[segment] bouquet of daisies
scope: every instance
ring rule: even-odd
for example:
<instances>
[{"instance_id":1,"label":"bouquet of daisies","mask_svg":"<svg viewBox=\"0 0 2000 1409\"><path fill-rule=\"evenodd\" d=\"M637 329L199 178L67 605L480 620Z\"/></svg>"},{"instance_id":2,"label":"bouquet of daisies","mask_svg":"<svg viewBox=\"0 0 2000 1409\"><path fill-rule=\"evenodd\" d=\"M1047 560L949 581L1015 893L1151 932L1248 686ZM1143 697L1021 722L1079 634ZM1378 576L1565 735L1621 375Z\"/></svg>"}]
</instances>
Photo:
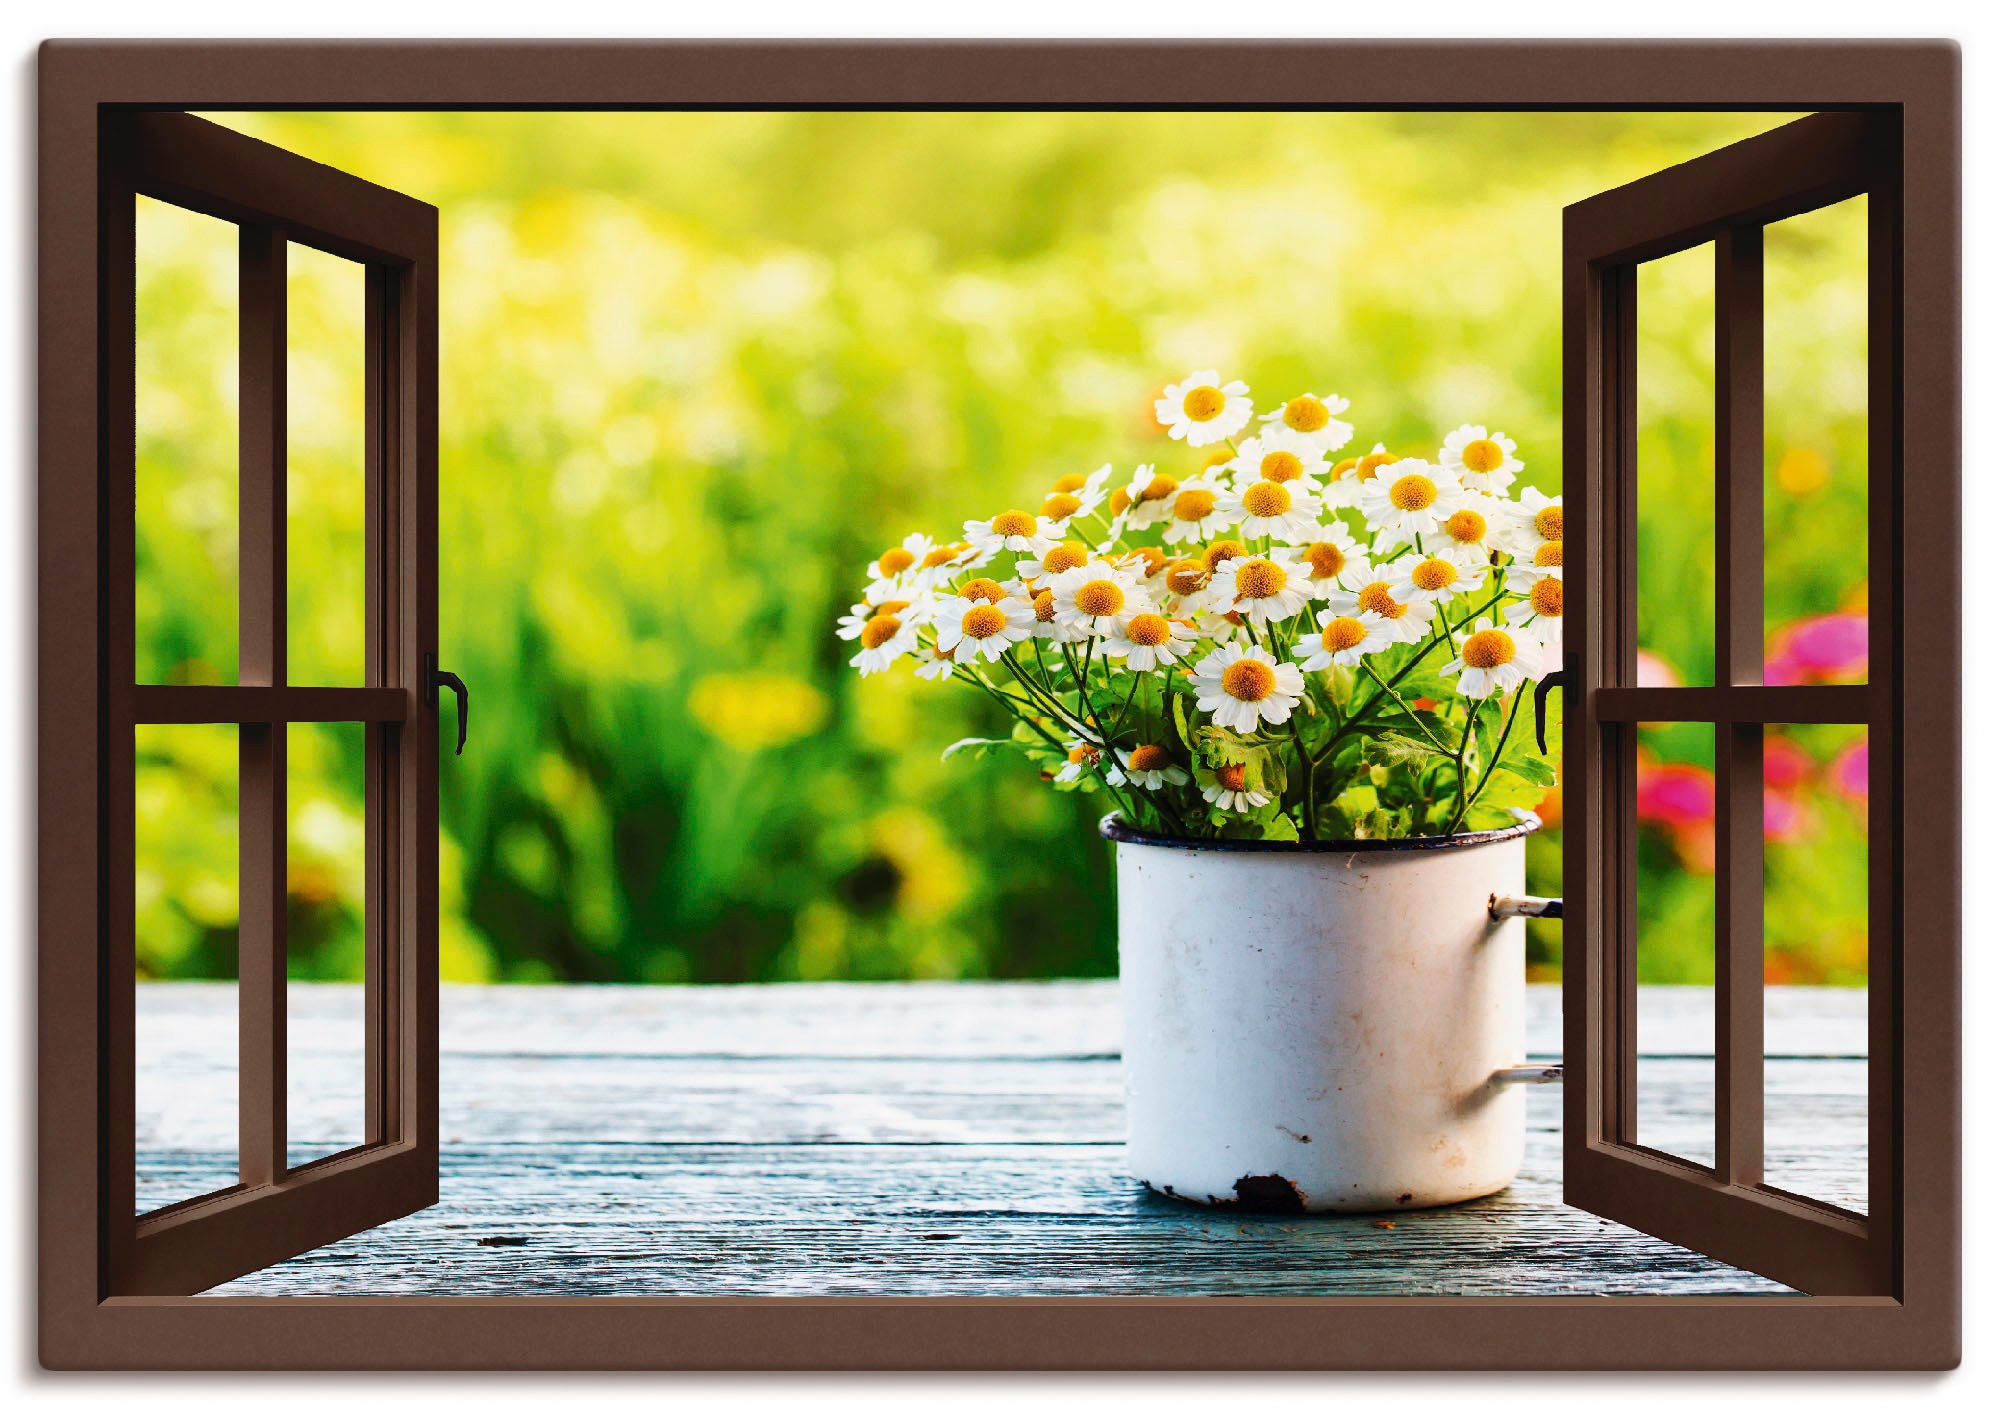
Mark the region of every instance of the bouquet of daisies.
<instances>
[{"instance_id":1,"label":"bouquet of daisies","mask_svg":"<svg viewBox=\"0 0 2000 1409\"><path fill-rule=\"evenodd\" d=\"M1373 450L1335 460L1354 436L1340 396L1301 395L1258 417L1246 385L1204 370L1164 390L1154 407L1171 438L1202 454L1180 472L1150 463L1115 477L1112 466L1056 479L1038 509L1012 508L965 524L948 542L913 533L868 566L866 590L838 627L864 677L910 659L918 676L983 692L1015 718L1008 737L963 740L947 749L1025 753L1058 788L1107 791L1133 826L1169 835L1280 840L1438 835L1510 825L1556 781L1520 714L1537 681L1559 664L1562 611L1562 502L1531 488L1509 495L1523 465L1509 436L1467 423L1445 437L1435 460Z\"/></svg>"}]
</instances>

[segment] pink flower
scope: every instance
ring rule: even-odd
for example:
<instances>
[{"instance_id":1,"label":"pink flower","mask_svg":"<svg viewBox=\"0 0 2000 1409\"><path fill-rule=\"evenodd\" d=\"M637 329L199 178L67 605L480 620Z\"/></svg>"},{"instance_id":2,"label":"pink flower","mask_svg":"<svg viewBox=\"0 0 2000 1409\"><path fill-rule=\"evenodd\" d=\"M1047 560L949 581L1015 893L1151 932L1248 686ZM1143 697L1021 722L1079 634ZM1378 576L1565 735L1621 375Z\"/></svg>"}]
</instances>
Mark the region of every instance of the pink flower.
<instances>
[{"instance_id":1,"label":"pink flower","mask_svg":"<svg viewBox=\"0 0 2000 1409\"><path fill-rule=\"evenodd\" d=\"M1865 672L1868 655L1868 620L1864 613L1836 612L1791 623L1775 632L1767 648L1765 679L1766 685L1792 685L1817 680L1859 679Z\"/></svg>"},{"instance_id":2,"label":"pink flower","mask_svg":"<svg viewBox=\"0 0 2000 1409\"><path fill-rule=\"evenodd\" d=\"M1805 834L1808 811L1793 797L1767 786L1763 799L1763 833L1766 841L1792 841Z\"/></svg>"},{"instance_id":3,"label":"pink flower","mask_svg":"<svg viewBox=\"0 0 2000 1409\"><path fill-rule=\"evenodd\" d=\"M1866 802L1868 795L1868 741L1864 738L1847 747L1834 760L1829 769L1829 775L1836 789L1845 796L1856 802Z\"/></svg>"},{"instance_id":4,"label":"pink flower","mask_svg":"<svg viewBox=\"0 0 2000 1409\"><path fill-rule=\"evenodd\" d=\"M1710 770L1689 763L1649 764L1643 761L1639 764L1636 809L1639 820L1659 823L1675 828L1712 822L1714 817L1714 779Z\"/></svg>"},{"instance_id":5,"label":"pink flower","mask_svg":"<svg viewBox=\"0 0 2000 1409\"><path fill-rule=\"evenodd\" d=\"M1636 682L1639 687L1676 687L1683 683L1681 675L1674 666L1663 658L1647 650L1641 649L1636 652Z\"/></svg>"},{"instance_id":6,"label":"pink flower","mask_svg":"<svg viewBox=\"0 0 2000 1409\"><path fill-rule=\"evenodd\" d=\"M1767 788L1788 791L1799 788L1807 782L1814 768L1814 758L1805 748L1792 739L1782 736L1770 736L1765 739L1763 768L1764 780Z\"/></svg>"}]
</instances>

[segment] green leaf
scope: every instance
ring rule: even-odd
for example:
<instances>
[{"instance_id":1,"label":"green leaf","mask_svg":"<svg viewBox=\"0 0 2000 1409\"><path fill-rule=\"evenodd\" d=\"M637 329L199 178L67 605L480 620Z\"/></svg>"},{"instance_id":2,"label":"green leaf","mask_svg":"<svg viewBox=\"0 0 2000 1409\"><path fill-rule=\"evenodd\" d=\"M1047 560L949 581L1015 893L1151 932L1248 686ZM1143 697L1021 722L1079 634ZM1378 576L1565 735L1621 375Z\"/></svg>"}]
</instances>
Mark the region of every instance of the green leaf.
<instances>
[{"instance_id":1,"label":"green leaf","mask_svg":"<svg viewBox=\"0 0 2000 1409\"><path fill-rule=\"evenodd\" d=\"M1015 747L1019 741L1012 739L993 739L974 737L967 737L959 740L946 747L941 754L941 760L947 760L962 751L970 750L981 755L999 749Z\"/></svg>"},{"instance_id":2,"label":"green leaf","mask_svg":"<svg viewBox=\"0 0 2000 1409\"><path fill-rule=\"evenodd\" d=\"M1515 753L1510 743L1508 754L1497 766L1500 770L1512 773L1538 786L1545 788L1554 786L1557 780L1556 772L1539 757L1532 754L1522 755Z\"/></svg>"}]
</instances>

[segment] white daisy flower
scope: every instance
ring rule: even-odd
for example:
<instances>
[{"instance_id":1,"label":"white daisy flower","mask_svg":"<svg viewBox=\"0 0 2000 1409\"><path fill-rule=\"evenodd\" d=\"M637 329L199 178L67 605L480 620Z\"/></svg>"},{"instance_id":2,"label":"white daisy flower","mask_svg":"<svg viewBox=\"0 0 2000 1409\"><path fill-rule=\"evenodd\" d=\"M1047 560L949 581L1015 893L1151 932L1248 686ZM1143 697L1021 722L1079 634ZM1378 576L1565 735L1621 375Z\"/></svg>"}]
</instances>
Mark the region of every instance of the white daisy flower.
<instances>
[{"instance_id":1,"label":"white daisy flower","mask_svg":"<svg viewBox=\"0 0 2000 1409\"><path fill-rule=\"evenodd\" d=\"M1095 778L1103 757L1102 744L1073 734L1067 744L1066 762L1053 779L1057 782L1069 782L1088 777ZM1116 786L1125 782L1125 776L1115 762L1105 768L1105 777L1111 785Z\"/></svg>"},{"instance_id":2,"label":"white daisy flower","mask_svg":"<svg viewBox=\"0 0 2000 1409\"><path fill-rule=\"evenodd\" d=\"M1329 470L1324 453L1310 448L1295 448L1292 444L1279 442L1272 437L1283 432L1274 432L1241 441L1238 454L1226 463L1239 489L1261 480L1286 484L1296 488L1302 483L1317 492L1317 478Z\"/></svg>"},{"instance_id":3,"label":"white daisy flower","mask_svg":"<svg viewBox=\"0 0 2000 1409\"><path fill-rule=\"evenodd\" d=\"M1358 616L1369 611L1384 619L1387 629L1397 643L1411 643L1423 640L1430 632L1437 609L1430 601L1399 602L1392 594L1390 581L1379 578L1354 591L1333 590L1325 594L1328 607L1338 615Z\"/></svg>"},{"instance_id":4,"label":"white daisy flower","mask_svg":"<svg viewBox=\"0 0 2000 1409\"><path fill-rule=\"evenodd\" d=\"M900 545L887 550L867 567L867 575L872 580L892 580L909 570L929 554L936 545L927 534L913 533L905 537Z\"/></svg>"},{"instance_id":5,"label":"white daisy flower","mask_svg":"<svg viewBox=\"0 0 2000 1409\"><path fill-rule=\"evenodd\" d=\"M1510 604L1504 609L1503 615L1509 624L1551 652L1560 650L1562 634L1563 582L1559 569L1554 574L1538 577L1528 588L1524 599Z\"/></svg>"},{"instance_id":6,"label":"white daisy flower","mask_svg":"<svg viewBox=\"0 0 2000 1409\"><path fill-rule=\"evenodd\" d=\"M1136 467L1130 481L1112 492L1108 505L1113 515L1113 537L1119 536L1127 526L1141 530L1165 521L1169 517L1168 500L1179 487L1179 481L1172 476L1156 473L1154 465L1142 464Z\"/></svg>"},{"instance_id":7,"label":"white daisy flower","mask_svg":"<svg viewBox=\"0 0 2000 1409\"><path fill-rule=\"evenodd\" d=\"M1386 618L1365 610L1354 616L1327 609L1319 615L1320 635L1295 643L1294 655L1302 658L1301 668L1308 673L1322 671L1333 665L1353 666L1363 658L1399 643Z\"/></svg>"},{"instance_id":8,"label":"white daisy flower","mask_svg":"<svg viewBox=\"0 0 2000 1409\"><path fill-rule=\"evenodd\" d=\"M1390 595L1398 602L1441 602L1475 587L1479 580L1476 572L1469 571L1448 556L1420 555L1412 553L1381 569L1382 578L1390 584Z\"/></svg>"},{"instance_id":9,"label":"white daisy flower","mask_svg":"<svg viewBox=\"0 0 2000 1409\"><path fill-rule=\"evenodd\" d=\"M1239 381L1222 382L1216 370L1197 371L1181 382L1166 387L1155 403L1156 420L1168 429L1170 437L1197 448L1233 437L1250 421L1253 410L1246 383Z\"/></svg>"},{"instance_id":10,"label":"white daisy flower","mask_svg":"<svg viewBox=\"0 0 2000 1409\"><path fill-rule=\"evenodd\" d=\"M1035 586L1042 586L1064 571L1084 566L1090 559L1089 550L1082 544L1065 540L1057 543L1039 558L1022 558L1016 564L1016 574L1022 582Z\"/></svg>"},{"instance_id":11,"label":"white daisy flower","mask_svg":"<svg viewBox=\"0 0 2000 1409\"><path fill-rule=\"evenodd\" d=\"M1125 619L1150 605L1134 574L1101 561L1062 572L1046 585L1052 589L1056 623L1090 636L1109 637L1116 634Z\"/></svg>"},{"instance_id":12,"label":"white daisy flower","mask_svg":"<svg viewBox=\"0 0 2000 1409\"><path fill-rule=\"evenodd\" d=\"M1313 533L1300 541L1300 546L1287 552L1307 564L1315 597L1323 598L1338 587L1354 592L1376 579L1377 573L1367 554L1356 542L1347 526L1337 519L1316 526Z\"/></svg>"},{"instance_id":13,"label":"white daisy flower","mask_svg":"<svg viewBox=\"0 0 2000 1409\"><path fill-rule=\"evenodd\" d=\"M1170 560L1157 579L1167 596L1163 605L1178 615L1185 615L1199 608L1211 581L1211 573L1203 559L1199 557Z\"/></svg>"},{"instance_id":14,"label":"white daisy flower","mask_svg":"<svg viewBox=\"0 0 2000 1409\"><path fill-rule=\"evenodd\" d=\"M1402 542L1433 531L1458 508L1465 495L1454 472L1410 457L1379 468L1373 477L1362 483L1358 505L1371 528L1379 530L1376 546L1378 553L1384 546L1384 538Z\"/></svg>"},{"instance_id":15,"label":"white daisy flower","mask_svg":"<svg viewBox=\"0 0 2000 1409\"><path fill-rule=\"evenodd\" d=\"M1523 489L1518 501L1512 505L1513 517L1510 525L1509 544L1517 559L1531 557L1539 546L1546 542L1561 542L1563 535L1562 496L1550 497L1531 486Z\"/></svg>"},{"instance_id":16,"label":"white daisy flower","mask_svg":"<svg viewBox=\"0 0 2000 1409\"><path fill-rule=\"evenodd\" d=\"M1495 624L1491 618L1480 618L1469 633L1453 637L1457 654L1439 670L1441 675L1459 674L1458 693L1469 698L1484 699L1498 691L1504 693L1528 680L1539 679L1546 670L1542 645L1523 633Z\"/></svg>"},{"instance_id":17,"label":"white daisy flower","mask_svg":"<svg viewBox=\"0 0 2000 1409\"><path fill-rule=\"evenodd\" d=\"M966 540L979 552L989 557L1002 550L1028 553L1040 559L1058 540L1048 519L1016 510L1006 510L987 520L967 520L964 525Z\"/></svg>"},{"instance_id":18,"label":"white daisy flower","mask_svg":"<svg viewBox=\"0 0 2000 1409\"><path fill-rule=\"evenodd\" d=\"M1167 524L1163 537L1165 543L1196 542L1211 537L1234 521L1222 502L1228 491L1226 483L1213 471L1183 483L1167 497L1165 520ZM1234 512L1240 516L1240 507Z\"/></svg>"},{"instance_id":19,"label":"white daisy flower","mask_svg":"<svg viewBox=\"0 0 2000 1409\"><path fill-rule=\"evenodd\" d=\"M1218 511L1240 525L1240 534L1247 538L1269 538L1292 544L1303 542L1319 528L1319 506L1308 484L1302 480L1286 483L1260 478L1227 491L1217 501Z\"/></svg>"},{"instance_id":20,"label":"white daisy flower","mask_svg":"<svg viewBox=\"0 0 2000 1409\"><path fill-rule=\"evenodd\" d=\"M1203 788L1203 799L1220 810L1245 812L1267 805L1270 799L1260 792L1245 788L1244 783L1246 770L1243 764L1226 764L1216 770L1217 782Z\"/></svg>"},{"instance_id":21,"label":"white daisy flower","mask_svg":"<svg viewBox=\"0 0 2000 1409\"><path fill-rule=\"evenodd\" d=\"M1229 642L1211 653L1194 668L1197 709L1213 714L1218 724L1246 735L1255 733L1263 722L1279 726L1287 722L1305 691L1305 680L1297 665L1281 663L1261 647Z\"/></svg>"},{"instance_id":22,"label":"white daisy flower","mask_svg":"<svg viewBox=\"0 0 2000 1409\"><path fill-rule=\"evenodd\" d=\"M1561 539L1538 544L1529 557L1516 557L1507 569L1506 584L1509 591L1526 594L1536 582L1551 577L1560 580L1563 574L1563 547Z\"/></svg>"},{"instance_id":23,"label":"white daisy flower","mask_svg":"<svg viewBox=\"0 0 2000 1409\"><path fill-rule=\"evenodd\" d=\"M1229 559L1216 569L1209 597L1210 610L1236 613L1259 625L1290 618L1303 610L1314 594L1309 568L1303 562L1267 557L1247 556Z\"/></svg>"},{"instance_id":24,"label":"white daisy flower","mask_svg":"<svg viewBox=\"0 0 2000 1409\"><path fill-rule=\"evenodd\" d=\"M1438 532L1426 536L1425 547L1436 556L1448 557L1465 568L1482 570L1489 565L1494 550L1504 551L1508 527L1513 517L1513 507L1508 501L1477 492L1467 492L1459 505L1442 523Z\"/></svg>"},{"instance_id":25,"label":"white daisy flower","mask_svg":"<svg viewBox=\"0 0 2000 1409\"><path fill-rule=\"evenodd\" d=\"M1387 451L1383 443L1377 442L1373 449L1361 455L1343 460L1332 466L1328 483L1321 492L1322 501L1333 508L1358 508L1363 487L1385 466L1395 463L1400 457Z\"/></svg>"},{"instance_id":26,"label":"white daisy flower","mask_svg":"<svg viewBox=\"0 0 2000 1409\"><path fill-rule=\"evenodd\" d=\"M1509 437L1480 425L1463 424L1445 438L1439 457L1440 464L1456 472L1465 486L1490 494L1503 494L1526 466L1513 456L1517 444Z\"/></svg>"},{"instance_id":27,"label":"white daisy flower","mask_svg":"<svg viewBox=\"0 0 2000 1409\"><path fill-rule=\"evenodd\" d=\"M1019 598L1004 595L997 601L980 598L965 599L963 610L944 610L936 620L936 648L951 654L956 662L963 664L982 658L988 661L998 660L1012 645L1031 636L1035 617L1033 608Z\"/></svg>"},{"instance_id":28,"label":"white daisy flower","mask_svg":"<svg viewBox=\"0 0 2000 1409\"><path fill-rule=\"evenodd\" d=\"M989 553L983 557L968 542L961 542L932 546L905 575L918 590L934 589L943 585L958 572L990 560L993 555Z\"/></svg>"},{"instance_id":29,"label":"white daisy flower","mask_svg":"<svg viewBox=\"0 0 2000 1409\"><path fill-rule=\"evenodd\" d=\"M1146 611L1132 614L1120 622L1113 634L1106 638L1103 647L1105 654L1118 659L1125 669L1136 672L1148 672L1160 665L1170 664L1193 651L1197 633L1190 625L1167 617L1159 612Z\"/></svg>"},{"instance_id":30,"label":"white daisy flower","mask_svg":"<svg viewBox=\"0 0 2000 1409\"><path fill-rule=\"evenodd\" d=\"M1088 476L1072 474L1060 477L1051 488L1042 509L1042 515L1058 526L1065 525L1073 518L1087 516L1106 500L1107 492L1103 486L1112 473L1112 466L1107 463Z\"/></svg>"},{"instance_id":31,"label":"white daisy flower","mask_svg":"<svg viewBox=\"0 0 2000 1409\"><path fill-rule=\"evenodd\" d=\"M855 639L863 634L869 621L879 617L894 616L919 626L927 624L937 613L937 598L931 593L912 593L906 598L888 598L878 601L866 601L855 604L846 615L840 618L836 635L841 639Z\"/></svg>"},{"instance_id":32,"label":"white daisy flower","mask_svg":"<svg viewBox=\"0 0 2000 1409\"><path fill-rule=\"evenodd\" d=\"M1307 393L1294 397L1277 410L1265 414L1261 419L1268 428L1267 436L1275 431L1287 432L1295 445L1308 445L1322 455L1343 448L1353 436L1353 426L1337 418L1350 407L1347 399L1334 394L1318 395Z\"/></svg>"},{"instance_id":33,"label":"white daisy flower","mask_svg":"<svg viewBox=\"0 0 2000 1409\"><path fill-rule=\"evenodd\" d=\"M895 659L917 646L918 624L913 620L906 620L894 614L878 615L870 618L857 635L862 649L850 661L863 677L889 669Z\"/></svg>"},{"instance_id":34,"label":"white daisy flower","mask_svg":"<svg viewBox=\"0 0 2000 1409\"><path fill-rule=\"evenodd\" d=\"M1059 644L1070 644L1083 641L1089 634L1080 623L1065 623L1058 620L1055 602L1055 594L1052 586L1044 585L1038 589L1028 589L1028 600L1034 615L1031 633L1036 639L1053 641Z\"/></svg>"},{"instance_id":35,"label":"white daisy flower","mask_svg":"<svg viewBox=\"0 0 2000 1409\"><path fill-rule=\"evenodd\" d=\"M1141 744L1128 751L1119 751L1117 755L1127 780L1150 791L1156 791L1165 784L1179 785L1188 782L1189 774L1172 761L1172 756L1165 747L1155 744Z\"/></svg>"},{"instance_id":36,"label":"white daisy flower","mask_svg":"<svg viewBox=\"0 0 2000 1409\"><path fill-rule=\"evenodd\" d=\"M940 680L950 678L957 663L951 652L938 649L934 645L923 652L929 658L916 667L914 672L917 677L929 680Z\"/></svg>"}]
</instances>

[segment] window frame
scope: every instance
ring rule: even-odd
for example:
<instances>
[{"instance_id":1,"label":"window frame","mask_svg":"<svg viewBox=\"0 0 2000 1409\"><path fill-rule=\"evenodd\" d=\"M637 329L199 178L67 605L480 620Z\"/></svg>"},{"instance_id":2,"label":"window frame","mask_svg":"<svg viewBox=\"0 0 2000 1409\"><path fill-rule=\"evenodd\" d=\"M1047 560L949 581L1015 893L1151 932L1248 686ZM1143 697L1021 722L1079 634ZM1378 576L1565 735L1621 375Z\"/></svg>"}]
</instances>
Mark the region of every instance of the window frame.
<instances>
[{"instance_id":1,"label":"window frame","mask_svg":"<svg viewBox=\"0 0 2000 1409\"><path fill-rule=\"evenodd\" d=\"M51 41L39 61L40 658L39 1355L48 1367L323 1368L1946 1368L1959 1354L1959 875L1958 871L1959 57L1952 43L1709 42L1149 44L903 43L158 43ZM103 930L101 742L107 687L76 658L103 638L99 486L74 467L94 463L104 408L98 403L98 194L92 181L102 107L229 108L1240 107L1247 92L1268 108L1895 110L1905 149L1901 322L1923 334L1904 343L1900 435L1906 478L1905 597L1933 604L1900 645L1926 668L1907 677L1901 787L1927 804L1906 826L1897 907L1908 944L1897 977L1905 1077L1898 1192L1906 1197L1895 1295L1788 1298L712 1298L191 1298L103 1295L92 1155L99 1079L96 945Z\"/></svg>"}]
</instances>

